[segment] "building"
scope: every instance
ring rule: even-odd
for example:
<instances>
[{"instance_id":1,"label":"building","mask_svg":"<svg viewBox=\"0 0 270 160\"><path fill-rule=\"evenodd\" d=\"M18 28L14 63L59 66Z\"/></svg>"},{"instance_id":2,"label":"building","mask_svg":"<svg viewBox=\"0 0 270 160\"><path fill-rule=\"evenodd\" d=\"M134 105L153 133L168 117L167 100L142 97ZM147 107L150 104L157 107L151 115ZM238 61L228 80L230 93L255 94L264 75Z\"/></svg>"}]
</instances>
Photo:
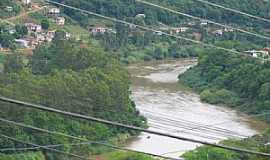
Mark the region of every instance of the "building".
<instances>
[{"instance_id":1,"label":"building","mask_svg":"<svg viewBox=\"0 0 270 160\"><path fill-rule=\"evenodd\" d=\"M55 23L57 23L57 25L61 25L59 26L65 25L65 18L63 17L58 17L55 19Z\"/></svg>"},{"instance_id":2,"label":"building","mask_svg":"<svg viewBox=\"0 0 270 160\"><path fill-rule=\"evenodd\" d=\"M29 33L30 32L41 32L42 30L42 26L38 24L30 23L26 23L25 25L27 28Z\"/></svg>"},{"instance_id":3,"label":"building","mask_svg":"<svg viewBox=\"0 0 270 160\"><path fill-rule=\"evenodd\" d=\"M48 12L50 15L59 15L60 13L60 9L58 8L50 8Z\"/></svg>"},{"instance_id":4,"label":"building","mask_svg":"<svg viewBox=\"0 0 270 160\"><path fill-rule=\"evenodd\" d=\"M9 6L6 6L5 10L8 12L12 12L13 11L13 7Z\"/></svg>"},{"instance_id":5,"label":"building","mask_svg":"<svg viewBox=\"0 0 270 160\"><path fill-rule=\"evenodd\" d=\"M46 40L47 42L51 42L55 36L55 31L48 31L46 34Z\"/></svg>"},{"instance_id":6,"label":"building","mask_svg":"<svg viewBox=\"0 0 270 160\"><path fill-rule=\"evenodd\" d=\"M256 58L260 57L265 58L270 56L270 48L269 50L266 48L265 48L261 50L249 50L244 52L247 53L251 55L252 57Z\"/></svg>"},{"instance_id":7,"label":"building","mask_svg":"<svg viewBox=\"0 0 270 160\"><path fill-rule=\"evenodd\" d=\"M144 14L138 14L134 17L137 18L146 18L146 15Z\"/></svg>"},{"instance_id":8,"label":"building","mask_svg":"<svg viewBox=\"0 0 270 160\"><path fill-rule=\"evenodd\" d=\"M234 29L230 28L226 28L225 27L224 32L234 32Z\"/></svg>"},{"instance_id":9,"label":"building","mask_svg":"<svg viewBox=\"0 0 270 160\"><path fill-rule=\"evenodd\" d=\"M195 23L197 22L191 21L186 24L189 26L195 26L197 24Z\"/></svg>"},{"instance_id":10,"label":"building","mask_svg":"<svg viewBox=\"0 0 270 160\"><path fill-rule=\"evenodd\" d=\"M205 26L208 25L208 21L206 20L202 20L200 23L201 26Z\"/></svg>"},{"instance_id":11,"label":"building","mask_svg":"<svg viewBox=\"0 0 270 160\"><path fill-rule=\"evenodd\" d=\"M22 2L24 5L28 5L31 4L31 0L22 0Z\"/></svg>"},{"instance_id":12,"label":"building","mask_svg":"<svg viewBox=\"0 0 270 160\"><path fill-rule=\"evenodd\" d=\"M24 5L28 5L31 4L31 0L22 0L22 2Z\"/></svg>"},{"instance_id":13,"label":"building","mask_svg":"<svg viewBox=\"0 0 270 160\"><path fill-rule=\"evenodd\" d=\"M190 28L187 27L180 27L176 28L171 28L170 31L171 34L177 34L185 32Z\"/></svg>"},{"instance_id":14,"label":"building","mask_svg":"<svg viewBox=\"0 0 270 160\"><path fill-rule=\"evenodd\" d=\"M15 39L15 43L21 48L29 48L29 41L25 39Z\"/></svg>"},{"instance_id":15,"label":"building","mask_svg":"<svg viewBox=\"0 0 270 160\"><path fill-rule=\"evenodd\" d=\"M89 29L90 33L93 35L101 34L110 33L114 33L114 31L112 29L103 27L93 27Z\"/></svg>"},{"instance_id":16,"label":"building","mask_svg":"<svg viewBox=\"0 0 270 160\"><path fill-rule=\"evenodd\" d=\"M217 30L216 30L212 32L214 34L218 36L222 36L223 34L223 30L221 29Z\"/></svg>"}]
</instances>

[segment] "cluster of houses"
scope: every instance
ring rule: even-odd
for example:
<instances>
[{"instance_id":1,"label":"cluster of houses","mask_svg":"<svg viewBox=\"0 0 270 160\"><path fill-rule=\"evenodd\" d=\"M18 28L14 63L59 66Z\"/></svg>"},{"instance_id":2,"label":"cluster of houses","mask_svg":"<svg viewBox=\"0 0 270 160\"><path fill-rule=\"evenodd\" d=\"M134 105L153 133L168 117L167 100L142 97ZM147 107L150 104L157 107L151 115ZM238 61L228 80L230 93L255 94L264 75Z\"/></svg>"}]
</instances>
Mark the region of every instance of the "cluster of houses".
<instances>
[{"instance_id":1,"label":"cluster of houses","mask_svg":"<svg viewBox=\"0 0 270 160\"><path fill-rule=\"evenodd\" d=\"M40 24L32 23L25 23L24 25L26 26L29 34L25 37L20 39L16 39L15 41L17 44L19 46L23 48L32 48L33 50L37 46L45 42L51 42L55 36L55 31L49 31L43 30L41 25ZM61 26L65 25L65 18L60 16L60 9L58 8L49 8L47 12L48 15L53 18L53 20L56 24ZM71 37L71 34L67 32L64 33L66 33L65 38L68 39Z\"/></svg>"}]
</instances>

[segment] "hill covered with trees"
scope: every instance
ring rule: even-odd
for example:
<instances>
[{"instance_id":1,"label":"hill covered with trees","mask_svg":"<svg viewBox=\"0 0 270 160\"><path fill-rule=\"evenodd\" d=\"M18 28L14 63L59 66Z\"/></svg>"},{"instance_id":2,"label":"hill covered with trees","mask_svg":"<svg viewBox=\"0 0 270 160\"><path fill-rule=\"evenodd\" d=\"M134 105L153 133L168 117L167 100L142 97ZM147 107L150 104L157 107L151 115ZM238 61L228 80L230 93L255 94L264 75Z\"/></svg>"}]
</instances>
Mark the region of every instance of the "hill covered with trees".
<instances>
[{"instance_id":1,"label":"hill covered with trees","mask_svg":"<svg viewBox=\"0 0 270 160\"><path fill-rule=\"evenodd\" d=\"M73 112L137 126L144 127L146 126L144 118L140 116L129 96L130 92L129 89L130 82L127 72L121 64L114 58L105 52L99 47L92 44L83 44L77 41L71 40L64 40L61 36L61 32L57 32L54 41L51 45L47 45L41 46L34 51L34 54L28 62L19 54L13 54L7 57L5 64L5 72L1 75L0 94L12 98L44 105L67 111ZM85 138L89 140L111 142L118 137L127 137L125 135L136 135L136 132L94 123L87 122L59 115L25 108L5 103L1 103L0 116L7 119L28 124L53 131L57 131ZM28 141L41 145L56 144L68 144L76 141L57 136L52 136L27 129L6 124L0 126L0 133L9 133L9 136L15 137L21 140ZM62 149L69 152L78 153L81 155L99 154L103 149L99 146L93 146L90 145L77 148L66 146ZM26 147L23 145L1 138L0 142L1 148ZM47 159L65 159L66 156L48 153L45 153Z\"/></svg>"},{"instance_id":2,"label":"hill covered with trees","mask_svg":"<svg viewBox=\"0 0 270 160\"><path fill-rule=\"evenodd\" d=\"M269 71L270 65L268 61L264 62L253 58L248 58L243 56L231 54L219 51L213 50L209 50L200 55L198 65L192 68L182 75L179 76L180 81L185 84L193 88L199 92L203 101L214 104L225 104L232 107L235 107L243 112L246 112L252 114L260 114L270 110L269 106L270 94L270 69ZM269 115L264 116L269 122Z\"/></svg>"}]
</instances>

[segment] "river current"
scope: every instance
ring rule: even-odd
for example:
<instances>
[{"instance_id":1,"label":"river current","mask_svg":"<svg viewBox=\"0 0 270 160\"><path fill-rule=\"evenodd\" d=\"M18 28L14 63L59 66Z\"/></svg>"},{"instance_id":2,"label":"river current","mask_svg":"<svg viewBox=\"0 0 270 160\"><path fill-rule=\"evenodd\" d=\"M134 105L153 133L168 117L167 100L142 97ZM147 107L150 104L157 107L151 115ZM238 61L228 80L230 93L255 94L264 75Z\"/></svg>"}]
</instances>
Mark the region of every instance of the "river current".
<instances>
[{"instance_id":1,"label":"river current","mask_svg":"<svg viewBox=\"0 0 270 160\"><path fill-rule=\"evenodd\" d=\"M246 115L242 115L227 107L211 105L201 102L199 96L182 86L178 81L178 75L185 72L188 69L197 63L195 59L184 59L186 60L152 62L146 63L135 64L128 67L132 80L132 99L134 100L139 111L143 115L148 119L149 129L180 136L208 142L214 143L231 138L237 139L249 137L257 133L259 129L253 126L255 122L249 119ZM127 147L131 149L173 157L178 157L185 152L196 148L199 144L187 142L145 133L141 133L138 137L132 140Z\"/></svg>"}]
</instances>

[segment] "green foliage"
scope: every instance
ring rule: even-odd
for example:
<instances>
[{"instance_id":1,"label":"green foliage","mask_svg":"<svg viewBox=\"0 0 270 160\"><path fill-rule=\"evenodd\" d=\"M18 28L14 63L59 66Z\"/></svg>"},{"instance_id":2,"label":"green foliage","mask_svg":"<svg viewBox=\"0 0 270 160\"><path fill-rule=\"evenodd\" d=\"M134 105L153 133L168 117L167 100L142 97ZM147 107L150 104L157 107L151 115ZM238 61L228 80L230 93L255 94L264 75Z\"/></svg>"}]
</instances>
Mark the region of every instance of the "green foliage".
<instances>
[{"instance_id":1,"label":"green foliage","mask_svg":"<svg viewBox=\"0 0 270 160\"><path fill-rule=\"evenodd\" d=\"M26 26L22 25L17 25L15 26L16 34L16 38L21 38L26 35L28 34L28 30Z\"/></svg>"},{"instance_id":2,"label":"green foliage","mask_svg":"<svg viewBox=\"0 0 270 160\"><path fill-rule=\"evenodd\" d=\"M47 30L49 29L50 25L49 21L47 19L43 19L41 22L42 29Z\"/></svg>"},{"instance_id":3,"label":"green foliage","mask_svg":"<svg viewBox=\"0 0 270 160\"><path fill-rule=\"evenodd\" d=\"M270 73L269 66L269 62L263 63L259 60L252 58L246 58L231 54L213 50L209 50L207 54L202 54L199 59L199 62L197 66L189 70L184 74L179 76L180 81L194 88L201 93L202 100L215 104L226 104L234 107L236 106L243 111L247 111L249 113L255 114L270 110L269 105L269 95L270 91L269 80ZM265 116L265 119L269 119L270 116Z\"/></svg>"},{"instance_id":4,"label":"green foliage","mask_svg":"<svg viewBox=\"0 0 270 160\"><path fill-rule=\"evenodd\" d=\"M211 90L205 89L200 94L200 96L201 100L205 101L211 104L226 104L232 106L237 106L239 103L239 99L236 94L228 90L224 89L220 89L214 90L216 89Z\"/></svg>"},{"instance_id":5,"label":"green foliage","mask_svg":"<svg viewBox=\"0 0 270 160\"><path fill-rule=\"evenodd\" d=\"M18 53L13 53L15 54L8 55L5 60L4 63L4 69L6 70L3 70L7 73L16 72L16 73L22 70L24 66L23 59L22 55L21 55Z\"/></svg>"},{"instance_id":6,"label":"green foliage","mask_svg":"<svg viewBox=\"0 0 270 160\"><path fill-rule=\"evenodd\" d=\"M239 152L235 152L222 149L215 148L207 146L201 146L203 147L199 147L195 150L186 153L182 156L187 160L265 160L269 159L268 157L258 156L253 155L249 154L244 154ZM246 149L252 150L260 152L269 153L270 151L270 147L266 145L269 141L270 140L270 136L269 132L266 132L262 135L252 137L242 140L229 140L222 142L224 144L228 146L231 146Z\"/></svg>"},{"instance_id":7,"label":"green foliage","mask_svg":"<svg viewBox=\"0 0 270 160\"><path fill-rule=\"evenodd\" d=\"M22 9L22 6L18 4L15 0L1 0L0 3L0 18L5 18L10 17L16 15L20 13ZM13 8L12 11L8 11L5 9L8 5L9 6Z\"/></svg>"},{"instance_id":8,"label":"green foliage","mask_svg":"<svg viewBox=\"0 0 270 160\"><path fill-rule=\"evenodd\" d=\"M45 160L45 156L41 153L43 152L32 152L34 153L28 152L30 153L14 154L7 155L3 154L0 154L0 160Z\"/></svg>"},{"instance_id":9,"label":"green foliage","mask_svg":"<svg viewBox=\"0 0 270 160\"><path fill-rule=\"evenodd\" d=\"M104 156L106 160L152 160L154 159L149 156L146 156L142 154L131 153L123 152L114 152L110 153Z\"/></svg>"},{"instance_id":10,"label":"green foliage","mask_svg":"<svg viewBox=\"0 0 270 160\"><path fill-rule=\"evenodd\" d=\"M53 107L63 110L82 114L142 127L145 127L144 118L140 116L129 96L130 93L129 88L130 83L127 72L119 62L98 47L90 44L84 44L71 40L63 40L59 39L49 46L41 46L34 51L34 54L28 64L22 67L14 64L19 57L15 55L8 57L5 66L5 73L0 79L0 94L4 96ZM90 140L94 140L107 141L121 134L134 135L138 133L124 129L88 122L81 121L77 119L72 119L60 115L32 110L26 110L15 105L1 103L0 116L12 120L17 121L47 129L86 138ZM51 136L40 133L34 132L30 130L12 126L6 124L0 126L0 132L9 133L10 136L42 145L55 144L65 144L72 143L72 140L57 136ZM73 148L67 145L62 150L78 152L85 151L83 154L87 155L99 152L99 147L90 145L78 148ZM3 147L17 147L21 145L1 139L0 144ZM46 153L49 160L54 159L67 159L60 155Z\"/></svg>"}]
</instances>

